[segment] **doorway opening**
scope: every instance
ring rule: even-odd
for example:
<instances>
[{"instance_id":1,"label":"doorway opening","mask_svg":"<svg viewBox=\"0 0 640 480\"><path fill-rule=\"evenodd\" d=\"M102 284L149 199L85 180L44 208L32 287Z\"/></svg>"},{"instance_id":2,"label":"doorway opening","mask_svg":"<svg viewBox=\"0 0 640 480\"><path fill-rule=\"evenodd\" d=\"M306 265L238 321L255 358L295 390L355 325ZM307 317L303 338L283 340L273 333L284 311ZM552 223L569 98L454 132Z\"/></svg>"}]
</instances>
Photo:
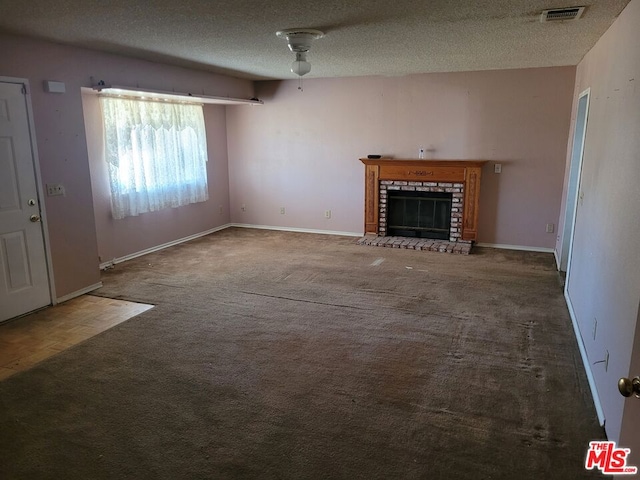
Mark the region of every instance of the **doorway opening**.
<instances>
[{"instance_id":1,"label":"doorway opening","mask_svg":"<svg viewBox=\"0 0 640 480\"><path fill-rule=\"evenodd\" d=\"M579 97L571 154L570 165L562 242L558 267L561 272L567 272L571 250L571 245L573 240L576 212L580 194L580 181L588 115L590 90L586 89Z\"/></svg>"}]
</instances>

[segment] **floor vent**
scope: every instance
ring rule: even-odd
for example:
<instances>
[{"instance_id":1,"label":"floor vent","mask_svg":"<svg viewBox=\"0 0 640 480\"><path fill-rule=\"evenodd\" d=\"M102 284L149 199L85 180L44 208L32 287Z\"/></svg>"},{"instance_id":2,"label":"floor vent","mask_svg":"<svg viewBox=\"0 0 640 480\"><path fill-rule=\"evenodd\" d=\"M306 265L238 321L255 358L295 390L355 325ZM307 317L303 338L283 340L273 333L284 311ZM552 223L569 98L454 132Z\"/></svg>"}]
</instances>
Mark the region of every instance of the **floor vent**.
<instances>
[{"instance_id":1,"label":"floor vent","mask_svg":"<svg viewBox=\"0 0 640 480\"><path fill-rule=\"evenodd\" d=\"M580 18L585 10L585 6L580 6L578 7L573 7L561 8L555 9L543 10L541 14L540 21L543 22L561 21L565 22L570 21L574 21Z\"/></svg>"}]
</instances>

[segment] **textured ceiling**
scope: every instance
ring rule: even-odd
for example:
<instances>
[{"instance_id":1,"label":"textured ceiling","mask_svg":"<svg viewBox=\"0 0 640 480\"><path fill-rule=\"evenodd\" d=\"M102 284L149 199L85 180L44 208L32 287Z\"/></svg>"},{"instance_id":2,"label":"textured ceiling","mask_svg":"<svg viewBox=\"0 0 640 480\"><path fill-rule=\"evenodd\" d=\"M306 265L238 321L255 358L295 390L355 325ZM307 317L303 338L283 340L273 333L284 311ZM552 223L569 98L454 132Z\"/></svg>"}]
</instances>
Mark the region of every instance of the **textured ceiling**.
<instances>
[{"instance_id":1,"label":"textured ceiling","mask_svg":"<svg viewBox=\"0 0 640 480\"><path fill-rule=\"evenodd\" d=\"M443 72L576 65L611 24L630 0L532 0L375 0L354 2L347 0L137 0L111 0L100 2L88 0L0 0L0 31L29 35L62 43L255 79L281 79L295 77L288 69L294 57L283 40L274 35L277 30L302 27L323 30L327 36L315 42L309 55L312 71L309 77L330 77L372 75L399 75L428 72ZM539 14L544 9L586 4L587 8L581 19L567 23L540 23Z\"/></svg>"}]
</instances>

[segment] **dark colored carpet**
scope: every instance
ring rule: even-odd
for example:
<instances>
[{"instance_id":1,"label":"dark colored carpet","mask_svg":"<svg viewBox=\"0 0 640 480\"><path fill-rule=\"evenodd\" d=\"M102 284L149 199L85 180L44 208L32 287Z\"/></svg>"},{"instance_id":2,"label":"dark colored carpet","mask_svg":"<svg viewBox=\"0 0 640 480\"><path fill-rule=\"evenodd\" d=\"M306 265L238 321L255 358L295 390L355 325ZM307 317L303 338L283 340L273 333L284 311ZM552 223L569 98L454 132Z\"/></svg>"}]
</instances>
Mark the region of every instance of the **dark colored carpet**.
<instances>
[{"instance_id":1,"label":"dark colored carpet","mask_svg":"<svg viewBox=\"0 0 640 480\"><path fill-rule=\"evenodd\" d=\"M104 274L98 295L157 304L155 308L0 384L0 478L5 479L479 479L561 479L604 478L583 468L588 441L602 437L551 255L481 249L468 256L357 246L352 238L238 229L231 229L122 264Z\"/></svg>"}]
</instances>

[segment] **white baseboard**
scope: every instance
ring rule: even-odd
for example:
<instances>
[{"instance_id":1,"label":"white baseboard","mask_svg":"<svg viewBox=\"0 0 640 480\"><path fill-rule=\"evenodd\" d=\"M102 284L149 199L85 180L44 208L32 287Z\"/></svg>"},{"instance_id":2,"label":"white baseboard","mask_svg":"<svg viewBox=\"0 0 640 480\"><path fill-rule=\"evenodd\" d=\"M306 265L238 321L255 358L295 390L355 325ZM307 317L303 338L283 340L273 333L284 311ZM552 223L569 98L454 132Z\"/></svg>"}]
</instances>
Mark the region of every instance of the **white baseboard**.
<instances>
[{"instance_id":1,"label":"white baseboard","mask_svg":"<svg viewBox=\"0 0 640 480\"><path fill-rule=\"evenodd\" d=\"M102 281L97 283L89 286L71 293L57 298L55 304L63 303L64 302L80 296L90 292L99 288L103 286Z\"/></svg>"},{"instance_id":2,"label":"white baseboard","mask_svg":"<svg viewBox=\"0 0 640 480\"><path fill-rule=\"evenodd\" d=\"M364 233L360 232L350 232L340 231L322 230L301 228L248 224L236 223L232 223L227 226L229 227L250 228L292 232L321 234L360 237L364 236ZM555 249L549 248L502 244L484 243L476 243L477 246L504 249L530 251L544 253L553 253Z\"/></svg>"},{"instance_id":3,"label":"white baseboard","mask_svg":"<svg viewBox=\"0 0 640 480\"><path fill-rule=\"evenodd\" d=\"M501 244L485 243L477 243L474 245L481 247L486 247L493 248L514 250L525 251L529 251L543 253L553 253L554 249L550 248L536 247L516 245Z\"/></svg>"},{"instance_id":4,"label":"white baseboard","mask_svg":"<svg viewBox=\"0 0 640 480\"><path fill-rule=\"evenodd\" d=\"M151 253L185 242L228 228L232 224L226 224L214 228L185 237L159 245L140 251L120 257L118 257L106 262L100 263L99 268L103 270L116 264Z\"/></svg>"},{"instance_id":5,"label":"white baseboard","mask_svg":"<svg viewBox=\"0 0 640 480\"><path fill-rule=\"evenodd\" d=\"M361 237L365 234L361 232L351 232L313 229L252 224L234 223L229 223L201 232L153 247L104 262L100 263L99 268L103 270L117 264L182 243L232 227L247 228L305 233L357 237ZM476 246L485 247L518 250L539 252L546 253L553 253L554 249L546 248L501 244L483 243L477 243Z\"/></svg>"},{"instance_id":6,"label":"white baseboard","mask_svg":"<svg viewBox=\"0 0 640 480\"><path fill-rule=\"evenodd\" d=\"M601 403L587 355L586 350L571 301L566 288L565 287L564 295L572 322L574 332L586 373L593 400L600 425L604 427L605 423L605 418Z\"/></svg>"},{"instance_id":7,"label":"white baseboard","mask_svg":"<svg viewBox=\"0 0 640 480\"><path fill-rule=\"evenodd\" d=\"M560 271L560 262L559 255L556 249L554 249L553 252L557 268L558 271Z\"/></svg>"},{"instance_id":8,"label":"white baseboard","mask_svg":"<svg viewBox=\"0 0 640 480\"><path fill-rule=\"evenodd\" d=\"M347 236L358 237L362 237L364 233L356 232L348 232L340 231L322 230L310 229L291 227L286 227L262 225L246 224L233 223L228 225L229 227L249 228L270 230L283 231L302 233L307 233L331 235Z\"/></svg>"}]
</instances>

